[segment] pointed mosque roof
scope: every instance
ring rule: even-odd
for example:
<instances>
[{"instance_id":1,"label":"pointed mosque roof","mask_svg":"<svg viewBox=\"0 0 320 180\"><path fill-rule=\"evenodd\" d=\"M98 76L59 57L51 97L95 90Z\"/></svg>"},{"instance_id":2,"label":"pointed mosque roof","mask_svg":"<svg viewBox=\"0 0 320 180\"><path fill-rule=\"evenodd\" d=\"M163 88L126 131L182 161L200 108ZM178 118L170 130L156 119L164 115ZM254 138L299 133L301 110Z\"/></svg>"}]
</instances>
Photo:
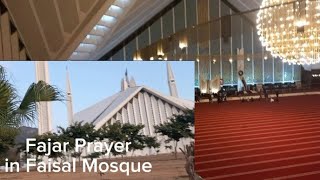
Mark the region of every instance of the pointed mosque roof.
<instances>
[{"instance_id":1,"label":"pointed mosque roof","mask_svg":"<svg viewBox=\"0 0 320 180\"><path fill-rule=\"evenodd\" d=\"M127 68L125 72L125 77L122 79L121 84L121 90L123 91L127 89L127 88L131 88L137 86L134 78L132 76L130 81L129 79L128 72Z\"/></svg>"},{"instance_id":2,"label":"pointed mosque roof","mask_svg":"<svg viewBox=\"0 0 320 180\"><path fill-rule=\"evenodd\" d=\"M131 87L112 96L107 98L80 112L74 115L74 119L76 122L91 123L95 125L99 128L106 123L105 120L111 119L114 115L131 101L135 96L141 92L147 92L161 99L171 105L183 110L194 109L194 102L177 98L170 96L164 95L164 94L145 86L137 86L135 87Z\"/></svg>"}]
</instances>

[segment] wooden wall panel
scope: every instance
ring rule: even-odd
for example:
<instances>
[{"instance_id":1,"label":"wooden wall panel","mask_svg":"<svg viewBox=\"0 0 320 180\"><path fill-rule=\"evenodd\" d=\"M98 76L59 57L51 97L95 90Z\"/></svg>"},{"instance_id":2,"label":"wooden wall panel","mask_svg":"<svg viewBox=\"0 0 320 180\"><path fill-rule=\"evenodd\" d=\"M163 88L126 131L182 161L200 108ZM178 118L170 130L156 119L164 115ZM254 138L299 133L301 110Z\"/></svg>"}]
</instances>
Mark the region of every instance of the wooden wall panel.
<instances>
[{"instance_id":1,"label":"wooden wall panel","mask_svg":"<svg viewBox=\"0 0 320 180\"><path fill-rule=\"evenodd\" d=\"M11 34L10 30L9 15L7 11L6 13L2 14L1 17L1 30L2 36L3 54L3 59L8 60L12 59L11 46Z\"/></svg>"},{"instance_id":2,"label":"wooden wall panel","mask_svg":"<svg viewBox=\"0 0 320 180\"><path fill-rule=\"evenodd\" d=\"M29 57L31 56L31 58L38 60L46 60L50 57L49 56L48 52L45 46L44 40L42 38L40 30L36 27L37 22L36 22L34 14L31 7L30 1L13 0L12 0L5 1L9 8L11 6L14 7L19 7L10 9L10 14L14 16L15 16L15 24L21 35L31 33L34 35L32 36L25 36L23 37L24 41L26 47L35 47L33 48L28 48L28 52L30 52ZM29 17L27 22L25 18L25 17ZM16 25L19 24L19 26Z\"/></svg>"},{"instance_id":3,"label":"wooden wall panel","mask_svg":"<svg viewBox=\"0 0 320 180\"><path fill-rule=\"evenodd\" d=\"M26 60L27 59L26 56L26 50L24 49L23 48L20 52L19 59L22 60Z\"/></svg>"},{"instance_id":4,"label":"wooden wall panel","mask_svg":"<svg viewBox=\"0 0 320 180\"><path fill-rule=\"evenodd\" d=\"M2 45L2 33L0 33L0 59L3 59L3 45ZM1 24L1 23L0 23ZM1 29L0 29L1 30ZM1 31L0 31L1 32Z\"/></svg>"},{"instance_id":5,"label":"wooden wall panel","mask_svg":"<svg viewBox=\"0 0 320 180\"><path fill-rule=\"evenodd\" d=\"M198 2L198 24L200 24L208 22L209 12L209 1L207 0L197 0Z\"/></svg>"},{"instance_id":6,"label":"wooden wall panel","mask_svg":"<svg viewBox=\"0 0 320 180\"><path fill-rule=\"evenodd\" d=\"M18 33L16 32L12 34L11 37L11 43L12 59L14 60L18 60L20 59L19 44Z\"/></svg>"}]
</instances>

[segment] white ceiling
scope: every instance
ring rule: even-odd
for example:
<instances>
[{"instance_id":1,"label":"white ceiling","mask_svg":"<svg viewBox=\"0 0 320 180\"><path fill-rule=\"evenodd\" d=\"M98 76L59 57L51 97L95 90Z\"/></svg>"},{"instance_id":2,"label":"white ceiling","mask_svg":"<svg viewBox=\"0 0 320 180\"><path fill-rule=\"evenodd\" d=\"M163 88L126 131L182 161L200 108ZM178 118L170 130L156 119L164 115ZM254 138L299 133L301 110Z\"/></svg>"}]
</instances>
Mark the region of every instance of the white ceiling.
<instances>
[{"instance_id":1,"label":"white ceiling","mask_svg":"<svg viewBox=\"0 0 320 180\"><path fill-rule=\"evenodd\" d=\"M252 10L257 9L259 8L263 0L228 0L229 2L241 12L244 12ZM256 16L257 12L258 11L246 14L246 15L254 24L256 21Z\"/></svg>"},{"instance_id":2,"label":"white ceiling","mask_svg":"<svg viewBox=\"0 0 320 180\"><path fill-rule=\"evenodd\" d=\"M262 0L227 0L242 12L250 10L259 8L261 3L262 3Z\"/></svg>"},{"instance_id":3,"label":"white ceiling","mask_svg":"<svg viewBox=\"0 0 320 180\"><path fill-rule=\"evenodd\" d=\"M142 26L158 13L171 3L174 0L137 0L137 2L124 17L123 17L121 22L114 28L113 32L109 35L107 39L104 40L104 44L94 53L90 56L90 59L96 60L101 58L103 56L110 51L120 43L126 39L129 35L133 34L136 30Z\"/></svg>"},{"instance_id":4,"label":"white ceiling","mask_svg":"<svg viewBox=\"0 0 320 180\"><path fill-rule=\"evenodd\" d=\"M67 59L81 41L92 28L98 19L100 19L106 9L110 7L114 0L48 0L45 1L41 0L4 0L5 3L21 37L25 44L31 58L35 60L54 60Z\"/></svg>"},{"instance_id":5,"label":"white ceiling","mask_svg":"<svg viewBox=\"0 0 320 180\"><path fill-rule=\"evenodd\" d=\"M122 2L135 2L131 8L127 8L129 12L123 12L123 16L119 17L117 24L113 28L102 40L101 46L88 56L88 60L94 59L98 59L108 52L134 32L156 14L173 1L171 0L83 0L7 0L3 0L8 9L11 16L25 44L31 59L38 60L66 60L79 48L79 44L87 43L95 40L95 36L87 36L94 30L99 30L94 27L101 22L101 17L106 14L107 10L114 4L121 6L117 1Z\"/></svg>"},{"instance_id":6,"label":"white ceiling","mask_svg":"<svg viewBox=\"0 0 320 180\"><path fill-rule=\"evenodd\" d=\"M98 36L92 36L89 33L84 42L80 44L80 45L72 55L69 60L78 60L82 59L95 60L99 59L107 53L117 45L143 25L155 15L159 12L170 3L173 1L171 0L143 0L145 1L137 0L117 0L114 2L122 1L126 1L127 6L126 8L122 8L122 12L120 12L115 16L113 15L113 23L108 25L109 24L102 24L108 28L105 32L103 36L99 36L98 42L96 42ZM106 13L108 16L110 9ZM97 22L100 27L102 25Z\"/></svg>"}]
</instances>

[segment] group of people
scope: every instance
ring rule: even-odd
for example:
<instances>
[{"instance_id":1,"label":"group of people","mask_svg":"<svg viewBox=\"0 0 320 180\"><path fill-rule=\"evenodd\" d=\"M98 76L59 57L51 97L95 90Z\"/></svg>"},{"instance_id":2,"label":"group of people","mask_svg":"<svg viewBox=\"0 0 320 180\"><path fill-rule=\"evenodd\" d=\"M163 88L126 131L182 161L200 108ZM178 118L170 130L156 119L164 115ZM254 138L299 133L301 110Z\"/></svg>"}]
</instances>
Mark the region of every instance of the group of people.
<instances>
[{"instance_id":1,"label":"group of people","mask_svg":"<svg viewBox=\"0 0 320 180\"><path fill-rule=\"evenodd\" d=\"M260 100L265 99L266 102L279 102L279 98L280 92L277 88L275 91L275 95L276 95L275 99L269 97L269 93L267 89L264 86L260 91L260 96L259 101L262 101ZM215 97L217 100L217 101L219 104L227 101L227 92L223 88L216 94L208 94L209 96L209 102L212 103ZM200 102L201 98L201 93L200 91L196 91L195 94L195 98L196 102ZM247 99L247 100L242 98L241 101L244 102L254 102L254 99L252 98Z\"/></svg>"},{"instance_id":2,"label":"group of people","mask_svg":"<svg viewBox=\"0 0 320 180\"><path fill-rule=\"evenodd\" d=\"M209 95L209 102L212 103L214 98L216 98L218 103L219 103L219 104L227 101L227 94L225 90L224 89L220 89L222 90L219 90L217 94L213 94L215 93Z\"/></svg>"},{"instance_id":3,"label":"group of people","mask_svg":"<svg viewBox=\"0 0 320 180\"><path fill-rule=\"evenodd\" d=\"M264 86L263 89L260 90L260 100L259 98L260 102L263 98L263 94L264 95L265 101L268 102L272 102L276 101L274 102L279 102L279 95L280 93L278 89L275 90L276 97L275 99L271 98L269 98L269 94L266 88Z\"/></svg>"}]
</instances>

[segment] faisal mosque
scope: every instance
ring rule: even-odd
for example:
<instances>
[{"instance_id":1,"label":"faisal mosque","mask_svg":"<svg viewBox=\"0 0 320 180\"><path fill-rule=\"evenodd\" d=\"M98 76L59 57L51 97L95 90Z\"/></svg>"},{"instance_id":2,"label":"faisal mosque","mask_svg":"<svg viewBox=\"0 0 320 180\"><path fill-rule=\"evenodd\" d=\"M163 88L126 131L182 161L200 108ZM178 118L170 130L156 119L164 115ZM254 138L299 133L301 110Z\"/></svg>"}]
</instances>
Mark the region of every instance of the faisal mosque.
<instances>
[{"instance_id":1,"label":"faisal mosque","mask_svg":"<svg viewBox=\"0 0 320 180\"><path fill-rule=\"evenodd\" d=\"M77 113L73 114L72 97L71 84L68 71L66 78L66 89L67 99L68 119L69 125L75 122L94 123L96 130L107 124L112 124L118 121L124 124L128 123L137 125L140 124L146 125L143 131L143 135L156 136L153 126L168 122L173 115L182 113L187 110L194 109L194 102L190 100L185 100L179 97L174 74L170 63L167 63L167 74L168 86L170 94L168 95L143 85L137 85L134 77L129 77L127 70L125 76L121 81L121 91ZM45 102L40 104L39 109L39 134L43 134L52 130L52 123L50 103ZM36 62L37 80L43 80L49 83L48 62ZM161 146L160 153L168 153L170 152ZM181 142L181 146L188 143L190 140L185 140ZM153 152L148 151L142 153L145 155ZM164 142L164 139L159 139L160 142Z\"/></svg>"}]
</instances>

